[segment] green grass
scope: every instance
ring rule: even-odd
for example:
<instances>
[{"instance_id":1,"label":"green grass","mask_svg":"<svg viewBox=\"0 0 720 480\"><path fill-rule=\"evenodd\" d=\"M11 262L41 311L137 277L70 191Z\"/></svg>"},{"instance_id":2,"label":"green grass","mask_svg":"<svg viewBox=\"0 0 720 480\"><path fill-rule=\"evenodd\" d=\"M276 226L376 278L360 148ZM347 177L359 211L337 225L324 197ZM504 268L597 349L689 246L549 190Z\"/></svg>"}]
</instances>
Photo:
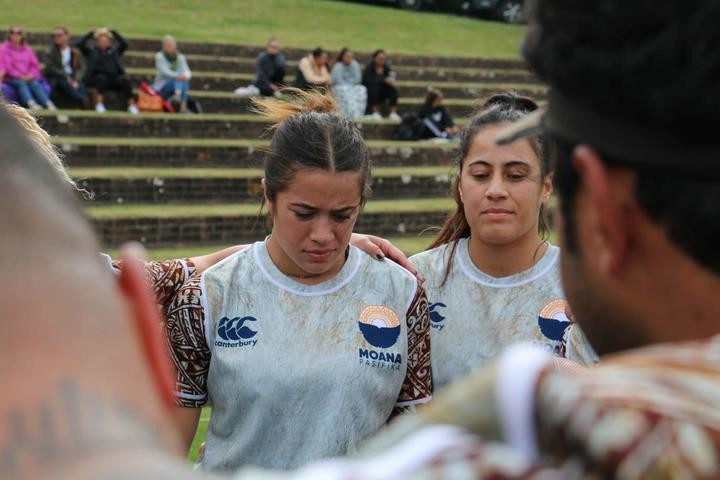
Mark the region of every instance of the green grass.
<instances>
[{"instance_id":1,"label":"green grass","mask_svg":"<svg viewBox=\"0 0 720 480\"><path fill-rule=\"evenodd\" d=\"M100 167L96 168L72 168L68 171L73 178L122 178L126 179L161 178L236 178L240 179L259 178L263 176L264 171L260 169L244 168L156 168L134 167ZM452 173L452 168L447 166L410 166L406 167L379 167L372 170L375 177L399 177L407 175L418 177L433 177Z\"/></svg>"},{"instance_id":2,"label":"green grass","mask_svg":"<svg viewBox=\"0 0 720 480\"><path fill-rule=\"evenodd\" d=\"M215 216L256 216L259 211L259 204L255 203L227 204L205 205L201 204L179 205L150 205L146 204L99 206L87 206L85 210L89 217L99 220L133 218L137 217L148 218L204 217ZM453 199L448 198L379 200L368 202L364 209L364 213L408 213L424 211L431 212L441 212L451 210L454 205Z\"/></svg>"},{"instance_id":3,"label":"green grass","mask_svg":"<svg viewBox=\"0 0 720 480\"><path fill-rule=\"evenodd\" d=\"M189 452L188 457L191 463L195 463L197 459L198 447L205 439L211 414L211 407L204 407L202 410L197 429L196 434ZM177 257L166 257L169 258L179 258Z\"/></svg>"},{"instance_id":4,"label":"green grass","mask_svg":"<svg viewBox=\"0 0 720 480\"><path fill-rule=\"evenodd\" d=\"M105 23L127 35L160 38L166 34L174 34L182 44L182 40L224 42L263 45L271 35L277 36L284 45L310 49L320 45L334 51L347 45L361 52L383 47L390 53L499 58L518 58L519 44L524 31L523 27L456 16L401 11L397 9L326 0L153 0L127 0L122 2L65 0L34 0L30 2L2 0L0 4L4 25L19 24L30 30L49 31L60 23L79 34Z\"/></svg>"}]
</instances>

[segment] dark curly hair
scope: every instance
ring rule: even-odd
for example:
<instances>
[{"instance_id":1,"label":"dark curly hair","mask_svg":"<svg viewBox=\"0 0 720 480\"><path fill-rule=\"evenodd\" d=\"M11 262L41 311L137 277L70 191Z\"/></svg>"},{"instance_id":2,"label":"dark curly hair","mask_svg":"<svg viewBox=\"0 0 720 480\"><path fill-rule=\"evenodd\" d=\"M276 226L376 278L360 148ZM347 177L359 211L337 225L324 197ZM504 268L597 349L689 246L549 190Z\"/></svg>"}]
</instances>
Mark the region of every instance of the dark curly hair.
<instances>
[{"instance_id":1,"label":"dark curly hair","mask_svg":"<svg viewBox=\"0 0 720 480\"><path fill-rule=\"evenodd\" d=\"M690 144L717 138L716 130L720 113L720 55L716 52L720 41L720 2L713 0L668 0L661 2L650 0L609 0L585 2L574 0L535 0L531 5L530 25L523 49L524 56L538 76L567 97L606 116L635 122L661 133L672 135ZM716 179L677 173L669 174L637 168L636 197L641 207L653 221L663 226L674 243L699 262L720 273L720 250L716 246L720 238L720 188ZM575 251L574 197L578 187L578 178L570 160L575 144L567 139L556 138L556 167L555 184L560 197L565 223L566 248ZM628 165L626 159L603 155L603 145L592 145L608 164Z\"/></svg>"}]
</instances>

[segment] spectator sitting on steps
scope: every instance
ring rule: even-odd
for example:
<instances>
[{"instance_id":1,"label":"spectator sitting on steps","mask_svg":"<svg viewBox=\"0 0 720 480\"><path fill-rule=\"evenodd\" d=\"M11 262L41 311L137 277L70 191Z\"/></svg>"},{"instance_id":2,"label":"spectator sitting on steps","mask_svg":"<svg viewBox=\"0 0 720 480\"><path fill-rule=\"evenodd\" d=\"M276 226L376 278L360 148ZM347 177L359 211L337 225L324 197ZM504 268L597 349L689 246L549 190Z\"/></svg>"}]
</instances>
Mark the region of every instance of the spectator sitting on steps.
<instances>
[{"instance_id":1,"label":"spectator sitting on steps","mask_svg":"<svg viewBox=\"0 0 720 480\"><path fill-rule=\"evenodd\" d=\"M368 108L369 118L378 120L382 118L380 111L381 106L384 102L388 102L389 113L388 118L394 121L401 121L400 117L397 113L398 93L395 86L396 78L396 72L392 71L386 63L386 55L383 49L379 49L374 52L371 60L366 67L363 76L362 84L366 86L368 93Z\"/></svg>"},{"instance_id":2,"label":"spectator sitting on steps","mask_svg":"<svg viewBox=\"0 0 720 480\"><path fill-rule=\"evenodd\" d=\"M335 63L332 68L331 74L332 84L332 91L338 101L341 112L346 115L352 118L359 118L363 116L366 108L367 94L367 90L361 83L362 76L361 69L357 61L353 57L353 52L348 48L343 48L338 55Z\"/></svg>"},{"instance_id":3,"label":"spectator sitting on steps","mask_svg":"<svg viewBox=\"0 0 720 480\"><path fill-rule=\"evenodd\" d=\"M188 99L189 81L192 75L185 56L177 50L177 43L174 37L170 35L166 35L163 39L162 44L162 50L156 53L155 57L156 75L152 87L156 91L160 94L163 99L177 101L180 105L180 113L191 113L188 107Z\"/></svg>"},{"instance_id":4,"label":"spectator sitting on steps","mask_svg":"<svg viewBox=\"0 0 720 480\"><path fill-rule=\"evenodd\" d=\"M452 140L459 131L459 128L455 125L452 117L443 104L443 94L441 90L434 88L429 88L425 97L425 101L418 114L418 118L423 121L423 129L421 133L421 139L443 139Z\"/></svg>"},{"instance_id":5,"label":"spectator sitting on steps","mask_svg":"<svg viewBox=\"0 0 720 480\"><path fill-rule=\"evenodd\" d=\"M318 47L300 61L298 65L298 70L295 82L295 87L304 90L310 90L314 89L325 90L333 83L327 68L328 59L327 52L320 47Z\"/></svg>"},{"instance_id":6,"label":"spectator sitting on steps","mask_svg":"<svg viewBox=\"0 0 720 480\"><path fill-rule=\"evenodd\" d=\"M35 110L40 110L43 106L51 110L56 110L54 103L48 99L47 93L39 81L41 78L38 59L33 50L25 41L22 28L18 26L12 26L9 31L7 40L0 45L0 81L4 81L16 90L22 106Z\"/></svg>"},{"instance_id":7,"label":"spectator sitting on steps","mask_svg":"<svg viewBox=\"0 0 720 480\"><path fill-rule=\"evenodd\" d=\"M87 58L87 67L84 82L86 86L97 90L95 108L98 113L104 113L106 109L104 103L105 94L108 90L120 92L127 101L128 105L128 111L133 114L138 114L139 110L135 104L131 83L125 74L125 70L120 57L128 48L127 42L117 31L106 28L100 28L91 31L73 43ZM90 47L89 42L92 37L95 41L95 47ZM113 46L113 39L117 40L117 47Z\"/></svg>"},{"instance_id":8,"label":"spectator sitting on steps","mask_svg":"<svg viewBox=\"0 0 720 480\"><path fill-rule=\"evenodd\" d=\"M53 42L45 51L43 75L50 83L55 94L60 93L69 99L77 107L81 108L85 107L86 95L85 88L82 82L85 71L85 59L78 49L70 46L70 31L65 27L59 26L54 29Z\"/></svg>"},{"instance_id":9,"label":"spectator sitting on steps","mask_svg":"<svg viewBox=\"0 0 720 480\"><path fill-rule=\"evenodd\" d=\"M285 66L285 57L280 51L280 42L274 36L268 40L266 51L259 54L256 60L256 81L250 86L237 88L234 93L241 96L255 96L259 95L268 96L274 95L279 97L280 91L284 86Z\"/></svg>"}]
</instances>

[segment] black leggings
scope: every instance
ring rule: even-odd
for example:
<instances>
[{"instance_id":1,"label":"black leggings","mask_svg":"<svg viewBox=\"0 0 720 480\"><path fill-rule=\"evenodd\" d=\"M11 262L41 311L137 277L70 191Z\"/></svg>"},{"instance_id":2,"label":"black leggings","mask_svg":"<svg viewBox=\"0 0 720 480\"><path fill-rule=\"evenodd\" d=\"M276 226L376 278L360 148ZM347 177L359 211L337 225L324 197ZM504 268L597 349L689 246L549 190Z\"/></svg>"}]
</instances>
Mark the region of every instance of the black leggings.
<instances>
[{"instance_id":1,"label":"black leggings","mask_svg":"<svg viewBox=\"0 0 720 480\"><path fill-rule=\"evenodd\" d=\"M383 82L381 83L375 83L367 86L368 90L368 111L370 111L372 107L377 107L387 100L390 107L396 106L398 102L398 93L396 87Z\"/></svg>"},{"instance_id":2,"label":"black leggings","mask_svg":"<svg viewBox=\"0 0 720 480\"><path fill-rule=\"evenodd\" d=\"M93 87L97 90L99 94L104 94L107 90L119 92L123 95L125 99L131 99L133 95L131 83L125 75L110 76L104 73L99 73L94 75L89 79L88 86Z\"/></svg>"}]
</instances>

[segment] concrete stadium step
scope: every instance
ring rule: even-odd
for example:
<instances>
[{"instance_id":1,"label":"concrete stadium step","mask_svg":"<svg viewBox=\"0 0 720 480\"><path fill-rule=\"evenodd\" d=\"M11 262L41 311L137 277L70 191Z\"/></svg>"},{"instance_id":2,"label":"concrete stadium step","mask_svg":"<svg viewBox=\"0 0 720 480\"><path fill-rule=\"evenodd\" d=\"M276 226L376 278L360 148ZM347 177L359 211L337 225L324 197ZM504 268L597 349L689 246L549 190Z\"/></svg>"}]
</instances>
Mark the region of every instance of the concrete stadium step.
<instances>
[{"instance_id":1,"label":"concrete stadium step","mask_svg":"<svg viewBox=\"0 0 720 480\"><path fill-rule=\"evenodd\" d=\"M393 69L398 72L399 78L407 80L419 80L428 82L447 81L467 82L488 81L539 84L539 80L529 70L510 68L473 68L451 67L432 67L393 65ZM230 73L254 75L255 71L255 57L229 57L206 55L198 55L188 54L187 58L190 68L195 72L226 72ZM125 63L128 68L136 68L155 69L154 52L129 51L124 54ZM287 80L292 81L297 68L298 60L286 60Z\"/></svg>"},{"instance_id":2,"label":"concrete stadium step","mask_svg":"<svg viewBox=\"0 0 720 480\"><path fill-rule=\"evenodd\" d=\"M219 205L166 205L94 206L85 208L105 248L112 248L130 240L140 241L149 248L181 245L228 244L255 241L263 238L267 233L261 216L259 203L249 204ZM419 234L431 227L440 225L454 207L454 202L448 198L432 198L434 199L378 200L368 202L356 225L356 231L367 232L382 236Z\"/></svg>"},{"instance_id":3,"label":"concrete stadium step","mask_svg":"<svg viewBox=\"0 0 720 480\"><path fill-rule=\"evenodd\" d=\"M65 155L65 159L70 168L87 167L186 167L205 168L209 167L262 168L264 154L261 148L270 146L267 140L227 140L175 138L160 139L150 138L54 137L53 141ZM371 155L375 166L449 166L457 150L455 143L408 142L394 141L368 141Z\"/></svg>"},{"instance_id":4,"label":"concrete stadium step","mask_svg":"<svg viewBox=\"0 0 720 480\"><path fill-rule=\"evenodd\" d=\"M238 96L229 92L218 92L198 90L190 91L191 98L199 103L204 113L223 114L249 114L250 99ZM480 101L482 99L498 92L500 90L488 89L477 91L475 97L463 98L445 98L444 103L449 112L455 117L466 117L470 115ZM399 112L403 114L407 113L416 114L424 101L422 97L404 97L399 99ZM105 103L108 110L121 112L126 110L126 102L116 95L108 94ZM533 91L519 90L519 94L529 96L542 103L546 100L546 93ZM73 108L62 98L56 103L63 108Z\"/></svg>"},{"instance_id":5,"label":"concrete stadium step","mask_svg":"<svg viewBox=\"0 0 720 480\"><path fill-rule=\"evenodd\" d=\"M161 204L184 203L234 203L260 201L262 193L261 181L263 170L255 169L139 168L97 168L91 169L71 168L70 173L80 186L93 193L92 204L125 204L146 203ZM373 199L433 198L448 195L452 174L452 167L389 167L375 169L373 173Z\"/></svg>"},{"instance_id":6,"label":"concrete stadium step","mask_svg":"<svg viewBox=\"0 0 720 480\"><path fill-rule=\"evenodd\" d=\"M441 89L446 99L460 99L475 98L486 95L491 92L507 90L516 90L520 94L543 99L547 89L541 85L525 83L507 83L491 81L479 81L470 83L442 81L430 84L426 81L402 80L397 80L397 88L400 98L413 97L424 98L429 86ZM207 93L225 93L230 95L233 90L239 86L245 86L252 83L254 79L253 74L235 74L219 72L194 72L190 87L195 91L190 93L198 96L198 91L207 91ZM150 69L128 69L129 77L134 86L144 82L152 83L155 72Z\"/></svg>"},{"instance_id":7,"label":"concrete stadium step","mask_svg":"<svg viewBox=\"0 0 720 480\"><path fill-rule=\"evenodd\" d=\"M39 112L39 123L53 136L86 136L140 138L146 137L165 138L177 137L184 138L245 139L257 139L267 135L268 123L257 115L219 115L213 114L191 115L156 113L144 113L136 116L125 112L107 112L102 114L86 111L60 111L50 114L46 111ZM398 122L386 121L359 120L357 123L365 139L370 140L392 139L399 126ZM457 125L462 125L464 119L456 119Z\"/></svg>"},{"instance_id":8,"label":"concrete stadium step","mask_svg":"<svg viewBox=\"0 0 720 480\"><path fill-rule=\"evenodd\" d=\"M388 58L395 66L450 67L506 69L528 69L523 61L514 59L494 59L471 57L448 57L411 55L399 54L389 51ZM187 42L179 38L179 50L185 54L219 56L235 58L241 57L254 58L266 47L237 44ZM152 38L127 37L129 45L129 51L155 53L160 49L161 37ZM52 43L51 32L28 32L26 36L27 42L37 48L41 48ZM308 54L310 49L291 48L282 48L286 58L297 60ZM362 64L366 64L370 57L370 52L356 52L356 59Z\"/></svg>"}]
</instances>

